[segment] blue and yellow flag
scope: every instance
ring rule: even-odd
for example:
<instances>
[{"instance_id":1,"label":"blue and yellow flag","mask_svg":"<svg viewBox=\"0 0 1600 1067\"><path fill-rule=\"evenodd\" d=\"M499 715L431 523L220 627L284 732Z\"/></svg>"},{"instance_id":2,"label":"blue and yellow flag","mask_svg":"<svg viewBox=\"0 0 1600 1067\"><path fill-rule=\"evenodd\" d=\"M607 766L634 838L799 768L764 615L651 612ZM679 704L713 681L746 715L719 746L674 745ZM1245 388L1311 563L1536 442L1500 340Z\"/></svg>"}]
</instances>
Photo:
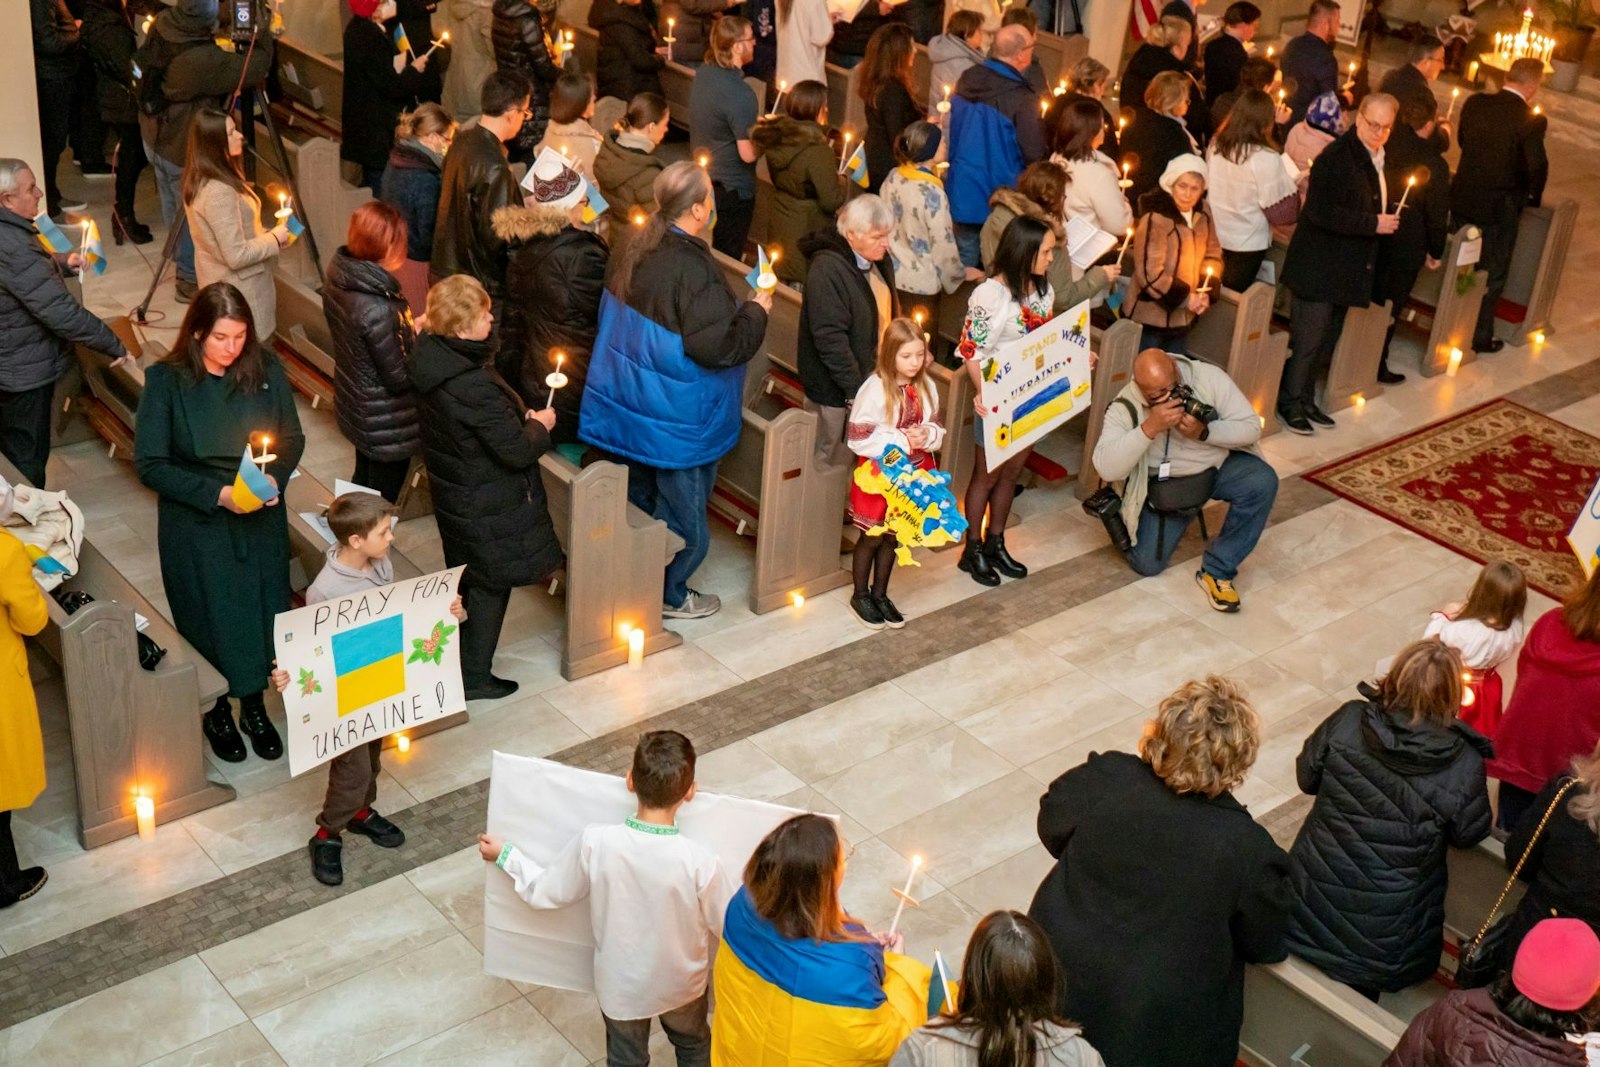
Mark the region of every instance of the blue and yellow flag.
<instances>
[{"instance_id":1,"label":"blue and yellow flag","mask_svg":"<svg viewBox=\"0 0 1600 1067\"><path fill-rule=\"evenodd\" d=\"M393 38L397 51L404 53L411 53L411 46L403 23L398 23L395 28Z\"/></svg>"},{"instance_id":2,"label":"blue and yellow flag","mask_svg":"<svg viewBox=\"0 0 1600 1067\"><path fill-rule=\"evenodd\" d=\"M264 473L251 458L251 449L247 444L232 489L233 502L244 512L252 512L259 509L278 496L278 491Z\"/></svg>"},{"instance_id":3,"label":"blue and yellow flag","mask_svg":"<svg viewBox=\"0 0 1600 1067\"><path fill-rule=\"evenodd\" d=\"M93 219L86 219L82 224L84 233L83 252L86 266L94 271L96 275L103 275L107 266L104 250L97 224Z\"/></svg>"},{"instance_id":4,"label":"blue and yellow flag","mask_svg":"<svg viewBox=\"0 0 1600 1067\"><path fill-rule=\"evenodd\" d=\"M57 254L66 254L74 251L75 247L58 225L46 214L42 213L33 220L40 242L47 251Z\"/></svg>"},{"instance_id":5,"label":"blue and yellow flag","mask_svg":"<svg viewBox=\"0 0 1600 1067\"><path fill-rule=\"evenodd\" d=\"M858 142L855 148L844 165L844 173L860 187L865 188L869 187L869 178L864 149L864 143Z\"/></svg>"},{"instance_id":6,"label":"blue and yellow flag","mask_svg":"<svg viewBox=\"0 0 1600 1067\"><path fill-rule=\"evenodd\" d=\"M331 641L337 692L337 714L341 717L404 692L406 688L403 649L403 615L396 614L334 635Z\"/></svg>"},{"instance_id":7,"label":"blue and yellow flag","mask_svg":"<svg viewBox=\"0 0 1600 1067\"><path fill-rule=\"evenodd\" d=\"M582 221L587 224L592 224L608 209L609 205L596 184L586 179L582 216Z\"/></svg>"},{"instance_id":8,"label":"blue and yellow flag","mask_svg":"<svg viewBox=\"0 0 1600 1067\"><path fill-rule=\"evenodd\" d=\"M758 291L776 283L776 279L773 273L771 263L764 247L758 244L758 264L746 275L746 280L751 289ZM763 278L767 280L764 285Z\"/></svg>"},{"instance_id":9,"label":"blue and yellow flag","mask_svg":"<svg viewBox=\"0 0 1600 1067\"><path fill-rule=\"evenodd\" d=\"M934 954L934 966L928 989L928 1016L931 1020L942 1012L947 1011L953 1015L957 1010L955 984L951 979L941 953L936 950Z\"/></svg>"}]
</instances>

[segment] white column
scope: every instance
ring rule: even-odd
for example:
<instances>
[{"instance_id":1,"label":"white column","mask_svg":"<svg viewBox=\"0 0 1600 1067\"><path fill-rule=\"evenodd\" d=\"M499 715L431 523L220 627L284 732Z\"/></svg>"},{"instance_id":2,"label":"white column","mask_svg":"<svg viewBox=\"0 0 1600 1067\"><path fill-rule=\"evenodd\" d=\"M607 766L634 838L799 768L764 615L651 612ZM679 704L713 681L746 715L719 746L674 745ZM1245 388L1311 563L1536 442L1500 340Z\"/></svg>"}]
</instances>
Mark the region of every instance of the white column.
<instances>
[{"instance_id":1,"label":"white column","mask_svg":"<svg viewBox=\"0 0 1600 1067\"><path fill-rule=\"evenodd\" d=\"M0 8L6 12L2 21L13 31L0 35L0 101L6 102L0 108L0 156L25 159L37 177L42 175L42 156L31 36L27 6L22 0L0 0Z\"/></svg>"},{"instance_id":2,"label":"white column","mask_svg":"<svg viewBox=\"0 0 1600 1067\"><path fill-rule=\"evenodd\" d=\"M1113 81L1120 76L1124 46L1128 39L1133 0L1084 0L1084 17L1089 43L1089 54L1111 69Z\"/></svg>"}]
</instances>

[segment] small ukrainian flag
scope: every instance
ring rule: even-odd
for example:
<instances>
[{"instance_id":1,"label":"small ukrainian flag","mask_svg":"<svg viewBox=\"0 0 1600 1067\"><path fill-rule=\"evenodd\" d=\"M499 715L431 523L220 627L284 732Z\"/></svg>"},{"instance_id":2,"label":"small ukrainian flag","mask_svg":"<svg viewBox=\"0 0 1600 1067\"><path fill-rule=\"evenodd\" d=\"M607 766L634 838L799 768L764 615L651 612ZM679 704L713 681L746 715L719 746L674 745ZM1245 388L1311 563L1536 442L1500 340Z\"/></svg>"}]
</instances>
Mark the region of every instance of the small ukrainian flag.
<instances>
[{"instance_id":1,"label":"small ukrainian flag","mask_svg":"<svg viewBox=\"0 0 1600 1067\"><path fill-rule=\"evenodd\" d=\"M858 143L845 164L844 171L859 187L866 188L870 185L864 150L864 143Z\"/></svg>"},{"instance_id":2,"label":"small ukrainian flag","mask_svg":"<svg viewBox=\"0 0 1600 1067\"><path fill-rule=\"evenodd\" d=\"M246 445L232 490L233 501L243 512L253 512L278 497L278 491L252 459L250 446Z\"/></svg>"},{"instance_id":3,"label":"small ukrainian flag","mask_svg":"<svg viewBox=\"0 0 1600 1067\"><path fill-rule=\"evenodd\" d=\"M930 1020L946 1011L953 1015L957 1010L955 990L955 984L950 978L941 953L936 950L934 956L934 967L928 989L927 1014Z\"/></svg>"},{"instance_id":4,"label":"small ukrainian flag","mask_svg":"<svg viewBox=\"0 0 1600 1067\"><path fill-rule=\"evenodd\" d=\"M83 244L83 252L86 266L92 269L96 275L103 275L107 267L105 254L97 224L93 219L86 219L82 224L84 233Z\"/></svg>"},{"instance_id":5,"label":"small ukrainian flag","mask_svg":"<svg viewBox=\"0 0 1600 1067\"><path fill-rule=\"evenodd\" d=\"M393 39L398 52L405 53L411 53L411 47L403 22L396 25L394 32Z\"/></svg>"},{"instance_id":6,"label":"small ukrainian flag","mask_svg":"<svg viewBox=\"0 0 1600 1067\"><path fill-rule=\"evenodd\" d=\"M33 220L40 242L47 251L57 254L68 254L75 250L75 247L58 225L46 214L42 213Z\"/></svg>"},{"instance_id":7,"label":"small ukrainian flag","mask_svg":"<svg viewBox=\"0 0 1600 1067\"><path fill-rule=\"evenodd\" d=\"M586 224L593 224L610 206L595 183L585 180L585 195L582 214L582 221Z\"/></svg>"}]
</instances>

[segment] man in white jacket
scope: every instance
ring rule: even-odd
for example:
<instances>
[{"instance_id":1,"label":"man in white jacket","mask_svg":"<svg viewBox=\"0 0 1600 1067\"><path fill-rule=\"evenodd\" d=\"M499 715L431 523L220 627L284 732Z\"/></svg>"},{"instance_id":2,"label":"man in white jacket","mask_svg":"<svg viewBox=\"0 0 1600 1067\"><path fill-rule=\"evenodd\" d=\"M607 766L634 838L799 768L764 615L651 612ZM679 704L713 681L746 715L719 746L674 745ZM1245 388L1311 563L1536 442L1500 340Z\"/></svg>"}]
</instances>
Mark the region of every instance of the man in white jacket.
<instances>
[{"instance_id":1,"label":"man in white jacket","mask_svg":"<svg viewBox=\"0 0 1600 1067\"><path fill-rule=\"evenodd\" d=\"M1095 470L1108 482L1125 481L1120 514L1133 544L1125 553L1134 570L1147 577L1163 572L1193 515L1155 508L1164 497L1163 507L1198 507L1211 498L1230 504L1224 525L1208 544L1196 579L1216 611L1237 612L1241 603L1232 581L1264 530L1278 487L1278 476L1258 451L1261 423L1248 400L1221 368L1151 347L1135 358L1133 379L1110 404L1093 456Z\"/></svg>"}]
</instances>

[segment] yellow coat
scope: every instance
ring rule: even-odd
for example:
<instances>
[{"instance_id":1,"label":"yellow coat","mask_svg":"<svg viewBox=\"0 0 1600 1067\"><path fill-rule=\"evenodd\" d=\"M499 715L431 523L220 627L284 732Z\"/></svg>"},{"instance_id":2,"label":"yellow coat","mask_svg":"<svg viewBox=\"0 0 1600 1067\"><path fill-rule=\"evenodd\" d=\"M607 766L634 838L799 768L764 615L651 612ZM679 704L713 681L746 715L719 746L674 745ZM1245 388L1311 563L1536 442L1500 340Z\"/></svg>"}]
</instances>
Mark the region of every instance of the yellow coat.
<instances>
[{"instance_id":1,"label":"yellow coat","mask_svg":"<svg viewBox=\"0 0 1600 1067\"><path fill-rule=\"evenodd\" d=\"M46 785L45 767L39 718L23 638L40 632L49 618L44 595L32 577L32 564L20 540L0 530L0 607L4 612L4 625L0 625L0 812L29 807Z\"/></svg>"}]
</instances>

